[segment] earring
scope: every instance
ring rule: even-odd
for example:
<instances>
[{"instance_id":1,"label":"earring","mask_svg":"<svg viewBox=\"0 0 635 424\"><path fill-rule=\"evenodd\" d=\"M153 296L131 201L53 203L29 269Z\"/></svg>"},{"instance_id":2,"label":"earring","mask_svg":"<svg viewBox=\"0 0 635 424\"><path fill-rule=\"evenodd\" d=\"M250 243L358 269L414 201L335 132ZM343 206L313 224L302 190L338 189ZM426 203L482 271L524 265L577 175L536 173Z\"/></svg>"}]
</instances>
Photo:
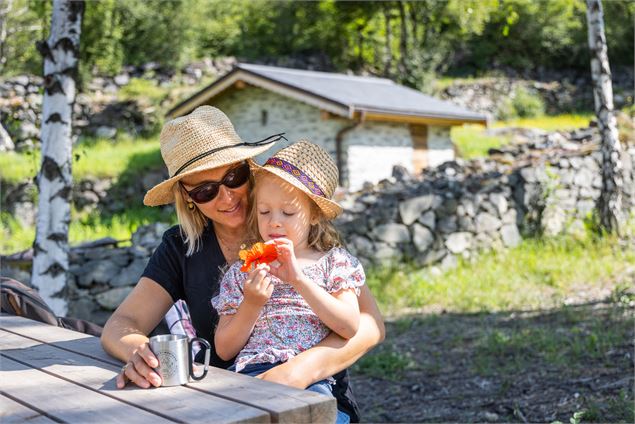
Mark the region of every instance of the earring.
<instances>
[{"instance_id":1,"label":"earring","mask_svg":"<svg viewBox=\"0 0 635 424\"><path fill-rule=\"evenodd\" d=\"M194 209L194 205L192 201L188 201L187 204L188 209L191 211L195 210Z\"/></svg>"}]
</instances>

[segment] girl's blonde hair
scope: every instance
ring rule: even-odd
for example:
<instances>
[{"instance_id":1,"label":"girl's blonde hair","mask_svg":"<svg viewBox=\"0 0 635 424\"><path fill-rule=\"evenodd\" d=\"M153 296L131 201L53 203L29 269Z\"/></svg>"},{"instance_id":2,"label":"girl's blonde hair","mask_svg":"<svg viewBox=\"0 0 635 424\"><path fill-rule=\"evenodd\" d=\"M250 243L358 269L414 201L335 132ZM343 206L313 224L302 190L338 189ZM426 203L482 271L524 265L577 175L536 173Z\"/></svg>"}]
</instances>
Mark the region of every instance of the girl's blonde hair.
<instances>
[{"instance_id":1,"label":"girl's blonde hair","mask_svg":"<svg viewBox=\"0 0 635 424\"><path fill-rule=\"evenodd\" d=\"M202 235L205 228L211 220L203 214L195 203L192 210L188 209L187 194L177 181L172 188L175 199L175 207L178 221L180 225L180 232L187 249L186 256L190 256L199 249ZM254 185L253 173L249 175L248 185L250 194L249 198L251 201L251 190ZM251 164L251 158L246 161Z\"/></svg>"},{"instance_id":2,"label":"girl's blonde hair","mask_svg":"<svg viewBox=\"0 0 635 424\"><path fill-rule=\"evenodd\" d=\"M322 212L318 205L308 196L297 189L295 190L310 199L311 209L311 219L317 223L311 225L308 237L308 242L309 246L321 252L326 252L335 247L343 247L340 235L333 224ZM252 185L252 189L249 196L249 209L247 221L248 230L245 243L249 245L258 242L264 241L259 232L258 228L255 185ZM258 180L271 177L283 182L280 178L267 172L263 172L254 174L254 184L257 184Z\"/></svg>"}]
</instances>

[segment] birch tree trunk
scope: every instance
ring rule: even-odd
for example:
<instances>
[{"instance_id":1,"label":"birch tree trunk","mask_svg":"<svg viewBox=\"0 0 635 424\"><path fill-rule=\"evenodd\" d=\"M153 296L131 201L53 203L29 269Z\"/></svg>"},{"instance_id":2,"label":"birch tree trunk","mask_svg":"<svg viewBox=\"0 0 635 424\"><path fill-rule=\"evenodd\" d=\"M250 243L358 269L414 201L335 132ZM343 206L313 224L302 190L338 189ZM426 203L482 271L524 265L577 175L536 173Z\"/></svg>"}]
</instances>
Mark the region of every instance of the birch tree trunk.
<instances>
[{"instance_id":1,"label":"birch tree trunk","mask_svg":"<svg viewBox=\"0 0 635 424\"><path fill-rule=\"evenodd\" d=\"M610 233L619 232L622 221L622 196L623 182L621 158L621 150L614 112L611 75L608 57L601 0L586 0L587 10L588 36L589 46L591 53L591 68L595 107L601 138L602 166L602 187L600 196L598 200L598 209L601 228Z\"/></svg>"},{"instance_id":2,"label":"birch tree trunk","mask_svg":"<svg viewBox=\"0 0 635 424\"><path fill-rule=\"evenodd\" d=\"M12 10L13 6L13 0L6 0L4 1L0 1L0 71L3 70L6 63L5 47L8 33L7 26L7 22L9 14Z\"/></svg>"},{"instance_id":3,"label":"birch tree trunk","mask_svg":"<svg viewBox=\"0 0 635 424\"><path fill-rule=\"evenodd\" d=\"M38 289L40 294L58 315L65 315L67 311L67 302L62 296L66 283L69 262L68 255L68 228L70 220L70 206L72 182L71 163L71 125L72 111L75 98L81 24L84 7L84 1L53 0L53 4L50 35L48 39L38 42L37 46L44 59L44 96L42 105L41 134L41 168L37 178L39 195L32 275L31 283Z\"/></svg>"}]
</instances>

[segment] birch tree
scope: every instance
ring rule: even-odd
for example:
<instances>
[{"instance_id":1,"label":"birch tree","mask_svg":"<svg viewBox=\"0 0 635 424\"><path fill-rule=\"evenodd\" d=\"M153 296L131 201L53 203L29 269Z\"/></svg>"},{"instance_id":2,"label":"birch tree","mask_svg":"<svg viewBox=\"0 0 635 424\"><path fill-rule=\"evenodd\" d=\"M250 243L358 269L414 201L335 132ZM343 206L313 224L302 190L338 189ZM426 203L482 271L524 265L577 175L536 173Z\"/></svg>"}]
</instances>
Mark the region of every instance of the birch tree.
<instances>
[{"instance_id":1,"label":"birch tree","mask_svg":"<svg viewBox=\"0 0 635 424\"><path fill-rule=\"evenodd\" d=\"M621 158L621 150L614 111L611 74L607 52L607 45L604 28L603 10L601 0L586 0L587 9L588 37L589 46L591 53L591 69L595 107L601 138L602 168L602 187L600 196L597 203L601 229L610 233L619 232L622 221L622 196L623 180Z\"/></svg>"},{"instance_id":2,"label":"birch tree","mask_svg":"<svg viewBox=\"0 0 635 424\"><path fill-rule=\"evenodd\" d=\"M44 64L44 94L42 106L41 133L41 166L37 178L39 196L31 283L38 289L40 294L58 315L66 315L67 305L61 294L65 288L69 262L68 253L68 228L70 220L70 206L72 182L71 161L71 126L72 110L75 97L81 23L84 7L84 1L53 0L50 37L36 44L43 58Z\"/></svg>"}]
</instances>

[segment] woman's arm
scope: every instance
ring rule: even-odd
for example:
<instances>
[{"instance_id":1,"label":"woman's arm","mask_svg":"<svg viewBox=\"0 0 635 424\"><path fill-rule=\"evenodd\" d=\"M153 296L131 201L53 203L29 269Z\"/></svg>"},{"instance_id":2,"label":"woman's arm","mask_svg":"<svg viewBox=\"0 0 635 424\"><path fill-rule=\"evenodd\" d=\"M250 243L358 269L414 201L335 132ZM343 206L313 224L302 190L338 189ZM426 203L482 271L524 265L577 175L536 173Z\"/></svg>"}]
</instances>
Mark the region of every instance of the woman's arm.
<instances>
[{"instance_id":1,"label":"woman's arm","mask_svg":"<svg viewBox=\"0 0 635 424\"><path fill-rule=\"evenodd\" d=\"M153 280L143 276L133 290L111 316L105 325L101 338L102 347L110 354L128 364L125 373L128 378L138 386L146 388L151 384L155 386L160 385L160 378L151 368L158 366L157 360L148 347L148 334L154 329L173 304L173 300L166 290ZM124 377L121 373L116 380L119 388L125 386Z\"/></svg>"},{"instance_id":2,"label":"woman's arm","mask_svg":"<svg viewBox=\"0 0 635 424\"><path fill-rule=\"evenodd\" d=\"M383 341L385 337L385 329L382 317L375 301L368 287L363 285L359 296L360 316L359 330L353 338L346 340L333 333L312 348L305 351L288 361L258 376L263 379L303 389L313 383L329 377L350 366L372 348Z\"/></svg>"}]
</instances>

